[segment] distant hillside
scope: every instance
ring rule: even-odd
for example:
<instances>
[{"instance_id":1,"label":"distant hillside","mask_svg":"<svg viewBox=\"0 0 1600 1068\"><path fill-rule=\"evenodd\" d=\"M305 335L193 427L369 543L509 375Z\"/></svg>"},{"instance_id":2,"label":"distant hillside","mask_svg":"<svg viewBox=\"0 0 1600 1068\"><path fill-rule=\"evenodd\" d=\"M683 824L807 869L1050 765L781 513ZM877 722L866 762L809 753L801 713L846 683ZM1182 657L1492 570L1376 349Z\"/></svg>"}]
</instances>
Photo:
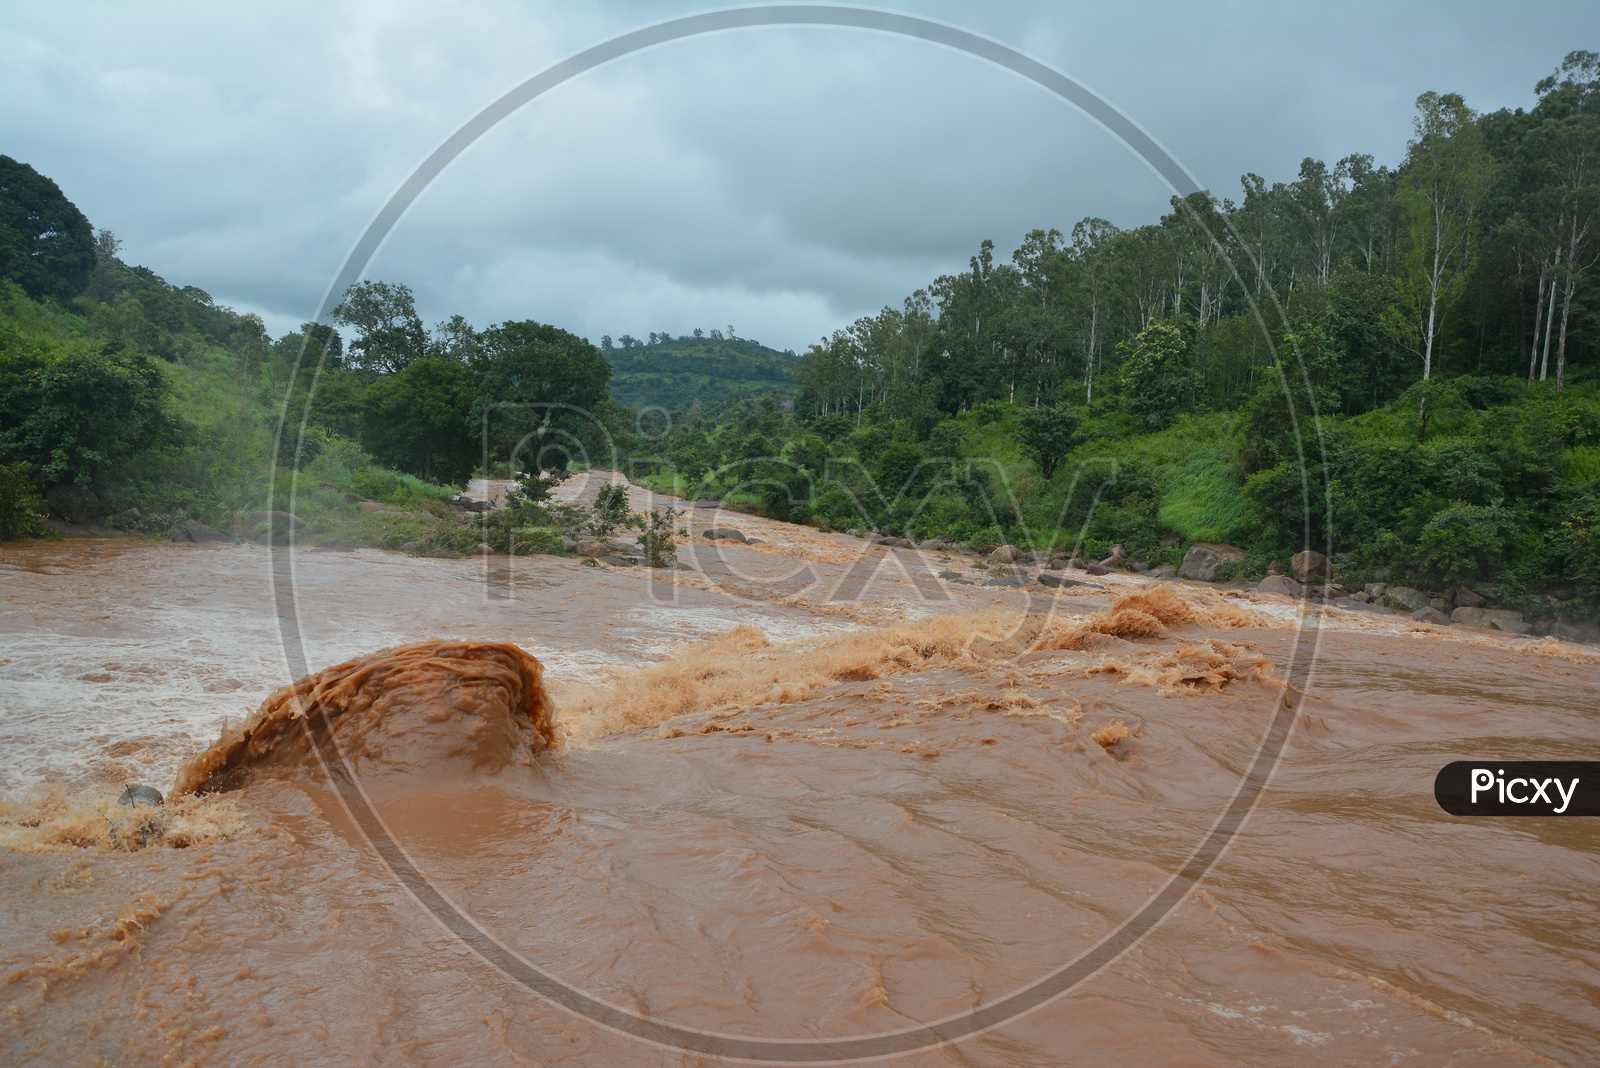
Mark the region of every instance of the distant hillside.
<instances>
[{"instance_id":1,"label":"distant hillside","mask_svg":"<svg viewBox=\"0 0 1600 1068\"><path fill-rule=\"evenodd\" d=\"M749 339L658 335L646 343L625 336L619 345L604 337L601 348L614 370L608 386L615 401L633 407L659 406L675 412L687 409L697 401L705 404L732 396L766 392L789 396L797 391L793 370L798 359L793 352L780 352Z\"/></svg>"}]
</instances>

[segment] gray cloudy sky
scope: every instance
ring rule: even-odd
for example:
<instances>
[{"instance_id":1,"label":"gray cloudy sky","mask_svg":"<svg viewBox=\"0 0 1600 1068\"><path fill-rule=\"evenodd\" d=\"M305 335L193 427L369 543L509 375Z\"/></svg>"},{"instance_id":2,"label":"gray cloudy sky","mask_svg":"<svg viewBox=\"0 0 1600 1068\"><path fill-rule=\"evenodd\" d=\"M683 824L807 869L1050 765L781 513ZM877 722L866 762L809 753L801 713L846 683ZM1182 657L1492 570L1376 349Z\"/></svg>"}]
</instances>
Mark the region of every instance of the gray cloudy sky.
<instances>
[{"instance_id":1,"label":"gray cloudy sky","mask_svg":"<svg viewBox=\"0 0 1600 1068\"><path fill-rule=\"evenodd\" d=\"M1126 227L1156 219L1171 194L1126 148L1057 99L979 61L916 42L846 30L759 29L705 37L626 58L544 95L481 139L426 191L372 264L367 276L410 284L429 323L459 311L481 326L512 317L549 321L589 337L734 325L739 335L794 349L963 265L985 236L1007 254L1027 230L1098 214ZM687 2L563 4L268 3L9 3L0 12L0 150L54 178L95 224L118 233L127 259L263 317L278 335L314 314L324 289L373 213L441 139L502 92L559 58L633 27L716 5ZM1429 89L1461 92L1477 109L1532 105L1534 84L1574 48L1600 49L1600 6L1592 3L1093 3L900 3L897 9L966 26L1038 57L1079 79L1139 122L1218 195L1236 196L1241 172L1289 180L1306 154L1332 160L1359 150L1393 164L1404 152L1414 97Z\"/></svg>"}]
</instances>

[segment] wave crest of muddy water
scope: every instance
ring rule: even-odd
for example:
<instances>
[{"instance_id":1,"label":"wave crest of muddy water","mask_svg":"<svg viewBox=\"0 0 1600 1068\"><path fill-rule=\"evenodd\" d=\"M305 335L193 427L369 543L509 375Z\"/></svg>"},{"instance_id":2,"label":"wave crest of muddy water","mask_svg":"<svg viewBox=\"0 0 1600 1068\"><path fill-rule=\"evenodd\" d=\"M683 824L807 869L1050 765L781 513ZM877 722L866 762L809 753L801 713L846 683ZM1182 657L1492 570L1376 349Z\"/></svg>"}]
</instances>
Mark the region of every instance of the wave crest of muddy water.
<instances>
[{"instance_id":1,"label":"wave crest of muddy water","mask_svg":"<svg viewBox=\"0 0 1600 1068\"><path fill-rule=\"evenodd\" d=\"M364 771L411 772L422 782L450 768L467 774L494 773L510 765L525 765L533 753L554 743L554 706L544 686L541 662L513 644L494 642L434 641L403 645L342 663L276 691L246 722L226 728L218 741L180 770L174 793L181 795L230 789L254 774L276 770L307 771L315 766L307 729L329 731L344 759Z\"/></svg>"}]
</instances>

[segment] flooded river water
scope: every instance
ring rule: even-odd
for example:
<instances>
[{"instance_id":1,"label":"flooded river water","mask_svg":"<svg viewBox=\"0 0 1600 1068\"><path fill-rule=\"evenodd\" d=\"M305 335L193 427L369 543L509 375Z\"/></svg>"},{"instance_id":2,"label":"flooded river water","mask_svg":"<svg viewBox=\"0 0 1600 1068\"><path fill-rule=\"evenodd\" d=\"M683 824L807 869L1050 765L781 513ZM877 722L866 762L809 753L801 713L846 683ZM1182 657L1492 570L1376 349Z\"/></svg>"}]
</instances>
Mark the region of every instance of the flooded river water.
<instances>
[{"instance_id":1,"label":"flooded river water","mask_svg":"<svg viewBox=\"0 0 1600 1068\"><path fill-rule=\"evenodd\" d=\"M664 574L553 558L419 560L401 554L78 540L0 548L0 1061L9 1064L359 1064L696 1065L736 1060L642 1041L560 1007L489 963L484 946L513 955L599 1005L698 1034L828 1044L957 1018L1026 989L1115 930L1181 867L1227 805L1287 693L1299 707L1283 756L1249 820L1205 879L1132 949L1064 995L979 1034L884 1061L917 1065L1586 1064L1600 1047L1600 862L1593 820L1450 818L1432 800L1433 773L1454 758L1594 758L1600 658L1581 646L1332 612L1309 639L1291 602L1114 574L1062 591L1044 624L1018 629L1035 592L932 580L965 560L863 547L856 539L709 511L691 515L691 568ZM318 745L332 745L408 865L480 934L474 949L387 865L323 766ZM162 838L145 848L114 797L130 781L170 791ZM311 671L358 661L258 707L293 678L281 633L289 626ZM709 543L698 532L713 521L739 526L756 544Z\"/></svg>"}]
</instances>

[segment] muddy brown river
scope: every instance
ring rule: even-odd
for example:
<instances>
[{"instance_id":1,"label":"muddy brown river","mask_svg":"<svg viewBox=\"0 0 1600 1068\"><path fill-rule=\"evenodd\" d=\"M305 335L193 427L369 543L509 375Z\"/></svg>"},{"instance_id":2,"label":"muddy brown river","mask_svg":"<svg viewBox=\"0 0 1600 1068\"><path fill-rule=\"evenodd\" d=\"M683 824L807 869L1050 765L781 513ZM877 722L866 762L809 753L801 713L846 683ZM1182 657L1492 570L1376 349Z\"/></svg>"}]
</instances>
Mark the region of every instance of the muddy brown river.
<instances>
[{"instance_id":1,"label":"muddy brown river","mask_svg":"<svg viewBox=\"0 0 1600 1068\"><path fill-rule=\"evenodd\" d=\"M1455 758L1595 759L1600 656L1584 646L1333 612L1303 630L1291 601L1116 574L1054 596L932 579L970 560L886 549L771 521L695 510L688 568L667 574L553 558L415 559L401 554L80 540L0 547L0 1063L13 1064L711 1065L741 1063L738 1044L694 1050L636 1038L556 1003L493 962L513 959L607 1011L691 1034L791 1043L818 1062L862 1036L895 1035L1001 1004L1098 944L1162 889L1219 820L1284 700L1297 710L1281 759L1249 818L1210 872L1133 947L1062 995L975 1034L877 1062L913 1065L1584 1065L1600 1059L1600 844L1593 819L1455 819L1433 802L1433 774ZM126 783L151 783L170 795L158 815L114 804ZM699 531L735 524L757 544L709 543ZM440 922L441 902L474 925L470 938ZM314 677L287 691L296 655Z\"/></svg>"}]
</instances>

